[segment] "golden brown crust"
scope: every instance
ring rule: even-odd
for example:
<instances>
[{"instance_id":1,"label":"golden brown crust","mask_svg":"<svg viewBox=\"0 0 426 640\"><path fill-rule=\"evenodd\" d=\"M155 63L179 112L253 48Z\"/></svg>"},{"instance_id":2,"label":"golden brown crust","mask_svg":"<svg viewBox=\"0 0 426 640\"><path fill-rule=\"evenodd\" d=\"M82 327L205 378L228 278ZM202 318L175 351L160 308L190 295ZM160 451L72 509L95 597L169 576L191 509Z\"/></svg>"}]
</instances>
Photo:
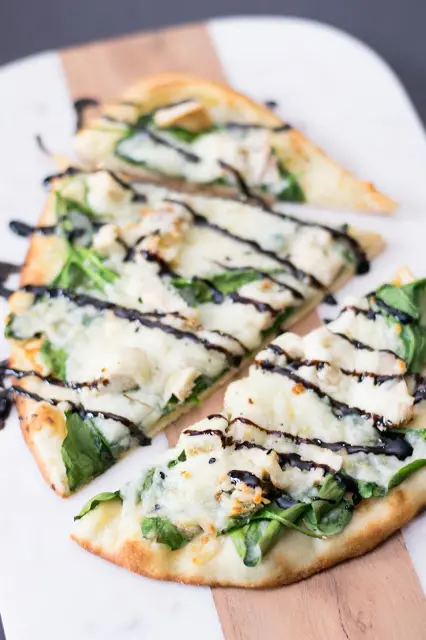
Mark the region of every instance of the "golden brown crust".
<instances>
[{"instance_id":1,"label":"golden brown crust","mask_svg":"<svg viewBox=\"0 0 426 640\"><path fill-rule=\"evenodd\" d=\"M292 128L274 135L274 148L287 169L296 175L310 204L334 208L353 209L365 212L382 213L392 213L396 207L396 202L377 191L372 183L359 180L336 163L297 129ZM282 120L268 108L233 90L225 85L183 74L161 74L139 81L123 95L122 100L136 103L146 112L161 106L189 98L198 100L207 107L218 107L227 109L227 120L232 120L274 127L284 124ZM97 144L94 154L90 149L90 145L85 144L88 130L83 129L76 137L77 151L84 161L116 170L123 170L137 177L156 177L145 169L124 162L112 154L109 148L101 149ZM123 107L116 103L104 106L104 114L119 116Z\"/></svg>"},{"instance_id":2,"label":"golden brown crust","mask_svg":"<svg viewBox=\"0 0 426 640\"><path fill-rule=\"evenodd\" d=\"M215 556L204 564L197 564L197 551L191 550L191 543L179 551L171 551L164 545L153 544L136 535L110 548L97 537L96 520L104 508L103 504L85 518L93 519L93 524L81 532L79 525L71 537L85 549L133 572L157 579L169 580L198 585L248 587L252 588L277 586L295 582L346 560L370 551L415 517L426 504L424 485L426 478L426 470L420 470L384 498L375 498L363 501L356 510L350 523L341 534L331 537L326 541L310 538L294 531L287 532L256 568L245 567L234 548L231 539L226 536L220 539L220 550ZM117 511L112 519L119 517Z\"/></svg>"}]
</instances>

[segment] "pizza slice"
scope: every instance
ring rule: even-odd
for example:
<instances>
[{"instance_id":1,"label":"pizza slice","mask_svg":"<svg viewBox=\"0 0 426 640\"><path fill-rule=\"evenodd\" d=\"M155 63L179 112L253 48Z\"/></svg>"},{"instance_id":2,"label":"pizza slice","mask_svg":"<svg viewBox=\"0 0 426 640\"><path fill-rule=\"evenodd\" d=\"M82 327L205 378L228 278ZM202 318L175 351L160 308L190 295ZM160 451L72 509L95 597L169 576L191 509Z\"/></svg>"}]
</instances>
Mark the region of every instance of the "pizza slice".
<instances>
[{"instance_id":1,"label":"pizza slice","mask_svg":"<svg viewBox=\"0 0 426 640\"><path fill-rule=\"evenodd\" d=\"M405 281L402 272L397 282L382 286L362 299L349 299L335 320L302 337L286 332L259 353L247 377L228 386L222 415L212 415L184 430L177 444L121 490L94 496L77 516L72 538L86 549L132 571L156 578L198 584L255 587L290 583L371 549L408 521L426 504L425 492L426 434L425 410L426 322L425 310L426 280Z\"/></svg>"},{"instance_id":2,"label":"pizza slice","mask_svg":"<svg viewBox=\"0 0 426 640\"><path fill-rule=\"evenodd\" d=\"M124 94L121 100L104 106L99 117L78 133L75 140L75 149L80 158L90 166L122 171L140 177L152 177L173 182L185 181L186 187L239 191L245 195L270 200L301 202L333 208L389 213L395 208L395 202L377 191L371 183L361 181L337 164L301 133L265 107L225 86L189 76L167 74L152 77L141 81Z\"/></svg>"},{"instance_id":3,"label":"pizza slice","mask_svg":"<svg viewBox=\"0 0 426 640\"><path fill-rule=\"evenodd\" d=\"M73 168L52 179L48 203L38 227L33 228L14 222L11 227L32 239L19 290L10 296L10 312L5 333L13 345L9 364L1 369L12 381L11 391L16 395L24 435L48 484L63 497L105 470L134 445L149 443L149 438L224 383L264 342L316 306L327 292L340 286L356 271L363 272L384 244L377 234L345 228L332 228L235 200L217 197L188 195L149 183L131 183L110 171L87 172Z\"/></svg>"}]
</instances>

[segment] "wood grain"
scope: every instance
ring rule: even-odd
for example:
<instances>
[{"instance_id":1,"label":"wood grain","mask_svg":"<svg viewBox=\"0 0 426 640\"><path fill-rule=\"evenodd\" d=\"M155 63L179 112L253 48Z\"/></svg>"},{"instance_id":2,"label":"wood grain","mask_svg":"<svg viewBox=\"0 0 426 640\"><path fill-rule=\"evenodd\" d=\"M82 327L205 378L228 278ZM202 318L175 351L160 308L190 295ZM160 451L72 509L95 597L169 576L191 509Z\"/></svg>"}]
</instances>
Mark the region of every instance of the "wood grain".
<instances>
[{"instance_id":1,"label":"wood grain","mask_svg":"<svg viewBox=\"0 0 426 640\"><path fill-rule=\"evenodd\" d=\"M213 589L214 598L225 636L229 640L348 640L426 640L426 601L400 533L371 553L291 586L272 590ZM113 99L138 78L154 73L168 71L190 72L216 80L224 80L224 74L204 25L191 25L158 32L127 37L117 40L101 42L63 51L62 59L71 94L75 97L95 96L101 99ZM169 444L174 444L183 427L221 409L224 389L167 429ZM318 317L315 312L293 329L302 334L319 325Z\"/></svg>"}]
</instances>

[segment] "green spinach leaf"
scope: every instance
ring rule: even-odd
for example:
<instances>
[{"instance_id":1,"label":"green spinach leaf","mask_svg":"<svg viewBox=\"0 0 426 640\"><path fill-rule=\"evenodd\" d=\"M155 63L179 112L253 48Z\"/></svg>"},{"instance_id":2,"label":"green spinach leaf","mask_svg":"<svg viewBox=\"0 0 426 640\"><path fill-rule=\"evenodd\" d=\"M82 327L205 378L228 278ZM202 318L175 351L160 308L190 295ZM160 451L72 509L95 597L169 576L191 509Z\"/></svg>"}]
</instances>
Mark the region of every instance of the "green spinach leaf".
<instances>
[{"instance_id":1,"label":"green spinach leaf","mask_svg":"<svg viewBox=\"0 0 426 640\"><path fill-rule=\"evenodd\" d=\"M212 301L214 295L209 283L224 296L234 292L244 285L264 278L263 273L251 268L242 268L205 276L205 280L196 278L191 279L181 278L173 278L170 283L175 287L190 306L195 306ZM278 273L282 273L283 269L273 269L266 272L271 274Z\"/></svg>"},{"instance_id":2,"label":"green spinach leaf","mask_svg":"<svg viewBox=\"0 0 426 640\"><path fill-rule=\"evenodd\" d=\"M285 527L301 529L295 524L310 507L310 505L300 503L286 509L281 509L276 505L269 505L254 514L249 524L237 529L232 529L230 533L231 538L238 553L246 566L252 567L257 565L268 551L273 547L285 530Z\"/></svg>"},{"instance_id":3,"label":"green spinach leaf","mask_svg":"<svg viewBox=\"0 0 426 640\"><path fill-rule=\"evenodd\" d=\"M81 418L77 413L66 412L66 424L67 434L62 444L62 456L65 466L70 492L74 490L95 476L103 472L116 462L109 445L92 420Z\"/></svg>"},{"instance_id":4,"label":"green spinach leaf","mask_svg":"<svg viewBox=\"0 0 426 640\"><path fill-rule=\"evenodd\" d=\"M179 528L168 519L164 517L146 517L142 522L142 533L143 537L156 542L167 545L172 550L176 550L181 548L191 541L194 535Z\"/></svg>"},{"instance_id":5,"label":"green spinach leaf","mask_svg":"<svg viewBox=\"0 0 426 640\"><path fill-rule=\"evenodd\" d=\"M391 489L395 487L408 477L413 473L421 468L426 465L426 459L419 459L415 460L399 469L392 477L389 482L388 488Z\"/></svg>"},{"instance_id":6,"label":"green spinach leaf","mask_svg":"<svg viewBox=\"0 0 426 640\"><path fill-rule=\"evenodd\" d=\"M403 356L407 363L408 372L419 372L424 368L426 361L426 278L401 286L386 284L380 287L375 293L376 298L383 301L388 306L406 314L412 318L412 322L401 324L398 318L390 312L388 314L385 309L379 307L381 313L387 317L390 322L400 324L401 330L401 336L405 352Z\"/></svg>"},{"instance_id":7,"label":"green spinach leaf","mask_svg":"<svg viewBox=\"0 0 426 640\"><path fill-rule=\"evenodd\" d=\"M220 376L212 378L204 374L200 374L195 381L190 394L185 400L185 404L186 403L200 404L200 400L199 396L205 391L211 387L214 383Z\"/></svg>"},{"instance_id":8,"label":"green spinach leaf","mask_svg":"<svg viewBox=\"0 0 426 640\"><path fill-rule=\"evenodd\" d=\"M54 347L50 341L46 339L43 343L39 352L42 362L49 368L52 375L61 380L66 380L66 369L67 353L62 349Z\"/></svg>"},{"instance_id":9,"label":"green spinach leaf","mask_svg":"<svg viewBox=\"0 0 426 640\"><path fill-rule=\"evenodd\" d=\"M282 181L282 183L279 188L277 195L278 200L282 201L304 203L306 199L304 192L300 184L295 175L287 170L281 162L278 165L280 177Z\"/></svg>"},{"instance_id":10,"label":"green spinach leaf","mask_svg":"<svg viewBox=\"0 0 426 640\"><path fill-rule=\"evenodd\" d=\"M105 285L113 283L119 275L104 265L102 261L95 251L87 248L68 244L68 245L68 256L63 266L58 274L52 282L52 286L75 289L80 286L92 288L93 287L104 292Z\"/></svg>"},{"instance_id":11,"label":"green spinach leaf","mask_svg":"<svg viewBox=\"0 0 426 640\"><path fill-rule=\"evenodd\" d=\"M330 510L321 517L320 522L316 517L313 510L310 510L303 519L305 526L313 532L324 536L335 535L341 532L348 524L352 518L353 512L352 504L346 500L342 500L338 505Z\"/></svg>"},{"instance_id":12,"label":"green spinach leaf","mask_svg":"<svg viewBox=\"0 0 426 640\"><path fill-rule=\"evenodd\" d=\"M373 497L383 497L388 493L386 488L375 483L361 480L356 480L356 485L357 483L359 493L362 498L367 499Z\"/></svg>"},{"instance_id":13,"label":"green spinach leaf","mask_svg":"<svg viewBox=\"0 0 426 640\"><path fill-rule=\"evenodd\" d=\"M156 470L156 468L150 468L144 478L141 489L141 493L143 493L149 490L153 483L154 477Z\"/></svg>"},{"instance_id":14,"label":"green spinach leaf","mask_svg":"<svg viewBox=\"0 0 426 640\"><path fill-rule=\"evenodd\" d=\"M352 517L352 502L343 498L346 490L344 483L332 474L328 474L323 484L318 492L317 499L312 502L312 508L304 517L303 522L308 529L315 533L325 535L334 535L341 532L347 525Z\"/></svg>"},{"instance_id":15,"label":"green spinach leaf","mask_svg":"<svg viewBox=\"0 0 426 640\"><path fill-rule=\"evenodd\" d=\"M276 334L282 329L282 325L287 321L290 316L294 313L295 309L290 307L286 309L282 312L276 316L271 326L261 332L263 337L267 337L271 335Z\"/></svg>"},{"instance_id":16,"label":"green spinach leaf","mask_svg":"<svg viewBox=\"0 0 426 640\"><path fill-rule=\"evenodd\" d=\"M205 282L195 279L177 278L171 278L171 285L177 289L182 297L190 306L194 307L211 301L213 296L211 288Z\"/></svg>"},{"instance_id":17,"label":"green spinach leaf","mask_svg":"<svg viewBox=\"0 0 426 640\"><path fill-rule=\"evenodd\" d=\"M183 462L187 460L185 450L181 450L183 451L178 455L176 459L170 460L167 465L168 468L172 468L178 464L179 462Z\"/></svg>"},{"instance_id":18,"label":"green spinach leaf","mask_svg":"<svg viewBox=\"0 0 426 640\"><path fill-rule=\"evenodd\" d=\"M74 522L82 518L87 514L98 507L101 503L108 502L114 500L118 500L122 501L122 499L120 491L113 492L106 492L100 493L95 496L89 500L79 513L79 514L74 517Z\"/></svg>"}]
</instances>

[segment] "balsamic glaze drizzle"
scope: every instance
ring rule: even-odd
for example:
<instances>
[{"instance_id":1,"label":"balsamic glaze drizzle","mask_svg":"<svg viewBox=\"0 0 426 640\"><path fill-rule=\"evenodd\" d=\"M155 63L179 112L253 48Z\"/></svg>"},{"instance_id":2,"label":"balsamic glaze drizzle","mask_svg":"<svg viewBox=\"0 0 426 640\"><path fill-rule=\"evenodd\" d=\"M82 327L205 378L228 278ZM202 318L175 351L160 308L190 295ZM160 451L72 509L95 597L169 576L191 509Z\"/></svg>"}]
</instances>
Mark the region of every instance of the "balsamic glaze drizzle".
<instances>
[{"instance_id":1,"label":"balsamic glaze drizzle","mask_svg":"<svg viewBox=\"0 0 426 640\"><path fill-rule=\"evenodd\" d=\"M414 322L415 318L409 314L403 311L389 305L379 297L374 296L372 301L380 308L384 310L387 314L391 315L397 319L401 324L409 324Z\"/></svg>"},{"instance_id":2,"label":"balsamic glaze drizzle","mask_svg":"<svg viewBox=\"0 0 426 640\"><path fill-rule=\"evenodd\" d=\"M73 102L73 107L75 112L76 118L76 133L83 127L84 121L84 114L87 108L96 107L100 104L98 100L92 97L87 97L78 99Z\"/></svg>"},{"instance_id":3,"label":"balsamic glaze drizzle","mask_svg":"<svg viewBox=\"0 0 426 640\"><path fill-rule=\"evenodd\" d=\"M35 137L36 144L40 151L44 154L50 157L51 156L53 155L46 146L42 138L41 134L37 134Z\"/></svg>"},{"instance_id":4,"label":"balsamic glaze drizzle","mask_svg":"<svg viewBox=\"0 0 426 640\"><path fill-rule=\"evenodd\" d=\"M272 343L266 347L265 351L270 351L277 355L286 357L287 361L286 366L294 370L304 367L313 367L320 370L327 366L336 366L327 361L317 360L293 359L287 352L278 345ZM367 372L365 371L359 372L339 367L339 369L344 375L356 377L360 382L367 378L371 378L374 380L374 384L379 386L384 383L390 381L400 381L404 379L403 374L377 374L373 372Z\"/></svg>"},{"instance_id":5,"label":"balsamic glaze drizzle","mask_svg":"<svg viewBox=\"0 0 426 640\"><path fill-rule=\"evenodd\" d=\"M268 257L274 260L285 267L296 279L304 281L311 286L318 289L323 290L324 286L316 277L295 266L289 259L282 258L272 251L262 248L256 241L241 237L218 225L209 221L206 217L198 213L188 204L182 201L169 198L165 201L180 205L186 209L191 215L196 225L209 228L223 235L252 248L255 252Z\"/></svg>"},{"instance_id":6,"label":"balsamic glaze drizzle","mask_svg":"<svg viewBox=\"0 0 426 640\"><path fill-rule=\"evenodd\" d=\"M78 391L84 388L91 389L97 389L108 386L110 382L107 378L101 378L90 381L86 381L80 382L63 380L51 375L43 375L33 370L23 370L11 367L5 361L0 364L0 382L5 376L21 379L28 377L35 377L42 381L52 385L64 388L67 388Z\"/></svg>"},{"instance_id":7,"label":"balsamic glaze drizzle","mask_svg":"<svg viewBox=\"0 0 426 640\"><path fill-rule=\"evenodd\" d=\"M187 339L191 341L202 345L205 349L218 352L224 355L228 361L233 366L239 366L241 360L241 356L235 354L220 345L214 344L192 332L176 328L170 325L161 322L156 318L165 318L167 314L160 312L151 312L143 313L137 310L121 306L114 303L98 299L86 294L78 294L70 290L46 286L26 285L20 289L32 294L37 298L46 296L52 299L60 298L64 298L68 300L79 307L86 306L91 306L100 311L111 311L116 317L125 319L131 322L136 322L148 328L156 328L173 336L178 339Z\"/></svg>"},{"instance_id":8,"label":"balsamic glaze drizzle","mask_svg":"<svg viewBox=\"0 0 426 640\"><path fill-rule=\"evenodd\" d=\"M336 299L332 293L327 293L323 298L322 302L325 304L333 306L336 306L338 303Z\"/></svg>"},{"instance_id":9,"label":"balsamic glaze drizzle","mask_svg":"<svg viewBox=\"0 0 426 640\"><path fill-rule=\"evenodd\" d=\"M280 430L269 430L261 426L249 419L241 416L234 419L229 423L230 428L235 422L241 422L269 435L289 440L297 445L304 444L316 446L337 452L343 449L349 454L363 453L368 454L395 456L401 461L413 454L413 448L405 439L403 434L388 431L380 434L379 442L375 445L352 445L344 441L336 442L326 442L318 438L307 438L299 436Z\"/></svg>"},{"instance_id":10,"label":"balsamic glaze drizzle","mask_svg":"<svg viewBox=\"0 0 426 640\"><path fill-rule=\"evenodd\" d=\"M364 410L357 407L352 407L345 403L337 400L332 397L315 384L306 380L289 369L275 365L269 361L258 361L254 364L263 370L282 375L288 378L297 384L301 384L305 389L314 393L321 399L327 400L330 406L332 411L336 417L341 418L350 415L356 415L364 419L373 421L374 426L389 427L393 425L382 416Z\"/></svg>"},{"instance_id":11,"label":"balsamic glaze drizzle","mask_svg":"<svg viewBox=\"0 0 426 640\"><path fill-rule=\"evenodd\" d=\"M20 267L21 266L6 262L0 262L0 284L4 283L9 277L11 275L18 273L20 269Z\"/></svg>"},{"instance_id":12,"label":"balsamic glaze drizzle","mask_svg":"<svg viewBox=\"0 0 426 640\"><path fill-rule=\"evenodd\" d=\"M53 406L57 406L62 403L68 404L71 408L71 411L78 414L83 419L92 419L98 417L102 419L110 419L120 423L127 427L131 435L137 439L138 443L142 446L147 446L152 442L146 435L142 433L138 426L133 422L127 418L113 413L95 410L86 409L81 405L74 403L69 400L62 400L51 398L45 398L39 395L29 391L19 386L10 385L9 392L40 403L45 402Z\"/></svg>"},{"instance_id":13,"label":"balsamic glaze drizzle","mask_svg":"<svg viewBox=\"0 0 426 640\"><path fill-rule=\"evenodd\" d=\"M20 237L27 238L33 234L48 235L54 234L57 228L57 225L41 226L33 226L21 221L17 220L11 220L9 223L9 227L12 232L16 235Z\"/></svg>"}]
</instances>

